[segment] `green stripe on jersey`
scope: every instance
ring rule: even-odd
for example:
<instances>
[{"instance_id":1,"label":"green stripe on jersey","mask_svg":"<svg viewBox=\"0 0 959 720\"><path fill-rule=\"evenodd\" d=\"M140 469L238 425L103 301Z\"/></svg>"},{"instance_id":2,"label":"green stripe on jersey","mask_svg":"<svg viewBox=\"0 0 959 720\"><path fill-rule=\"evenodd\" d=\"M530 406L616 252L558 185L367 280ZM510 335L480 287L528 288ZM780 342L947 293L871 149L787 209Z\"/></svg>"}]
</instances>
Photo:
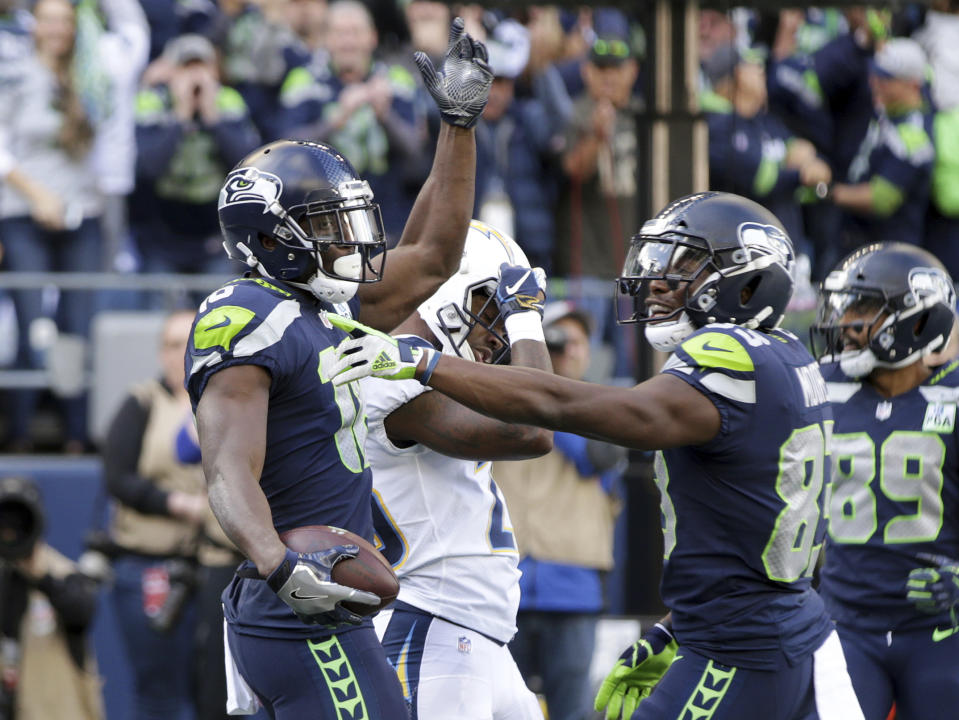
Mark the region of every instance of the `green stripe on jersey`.
<instances>
[{"instance_id":1,"label":"green stripe on jersey","mask_svg":"<svg viewBox=\"0 0 959 720\"><path fill-rule=\"evenodd\" d=\"M722 666L717 664L710 660L696 688L685 705L679 718L681 720L709 720L714 716L730 686L736 671L736 667Z\"/></svg>"},{"instance_id":2,"label":"green stripe on jersey","mask_svg":"<svg viewBox=\"0 0 959 720\"><path fill-rule=\"evenodd\" d=\"M754 365L750 356L742 344L730 335L716 332L708 332L692 337L681 344L682 349L701 367L712 367L721 368L733 371L750 372L754 370Z\"/></svg>"},{"instance_id":3,"label":"green stripe on jersey","mask_svg":"<svg viewBox=\"0 0 959 720\"><path fill-rule=\"evenodd\" d=\"M256 314L252 311L243 307L231 305L214 308L197 322L194 332L194 346L198 351L219 346L228 351L234 338L249 322Z\"/></svg>"},{"instance_id":4,"label":"green stripe on jersey","mask_svg":"<svg viewBox=\"0 0 959 720\"><path fill-rule=\"evenodd\" d=\"M337 637L334 636L326 640L317 642L307 640L310 651L324 675L336 710L336 717L352 718L370 720L370 715L352 667Z\"/></svg>"}]
</instances>

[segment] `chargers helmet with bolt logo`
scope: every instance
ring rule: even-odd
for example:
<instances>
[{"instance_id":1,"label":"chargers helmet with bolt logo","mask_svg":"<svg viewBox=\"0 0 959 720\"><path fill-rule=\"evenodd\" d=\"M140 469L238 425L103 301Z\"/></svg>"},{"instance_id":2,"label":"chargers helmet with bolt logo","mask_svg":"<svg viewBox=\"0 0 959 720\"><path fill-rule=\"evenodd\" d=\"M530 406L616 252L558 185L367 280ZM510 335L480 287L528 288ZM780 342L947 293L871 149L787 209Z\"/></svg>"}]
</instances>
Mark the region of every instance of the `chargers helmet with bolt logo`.
<instances>
[{"instance_id":1,"label":"chargers helmet with bolt logo","mask_svg":"<svg viewBox=\"0 0 959 720\"><path fill-rule=\"evenodd\" d=\"M841 261L822 283L816 323L810 328L811 341L817 356L825 360L838 360L844 373L851 377L865 377L875 368L897 368L906 366L945 346L951 334L955 313L955 290L950 276L938 259L924 249L904 243L876 243L860 248ZM860 333L866 328L870 332L863 347L852 347L845 337L849 332Z\"/></svg>"},{"instance_id":2,"label":"chargers helmet with bolt logo","mask_svg":"<svg viewBox=\"0 0 959 720\"><path fill-rule=\"evenodd\" d=\"M495 306L495 294L499 279L500 264L529 266L529 261L520 247L507 235L477 220L473 220L470 224L459 269L428 299L419 306L418 311L433 333L443 344L443 351L471 360L475 359L467 338L476 324L485 327L502 345L502 349L492 362L497 363L504 361L510 347L501 324L483 319L488 307ZM475 293L480 293L486 300L477 313L472 308Z\"/></svg>"},{"instance_id":3,"label":"chargers helmet with bolt logo","mask_svg":"<svg viewBox=\"0 0 959 720\"><path fill-rule=\"evenodd\" d=\"M703 192L683 197L671 203L645 224L632 239L622 274L616 282L619 294L629 298L629 314L624 317L625 306L620 306L619 323L644 323L646 339L658 350L670 352L699 327L712 323L729 323L756 329L772 329L781 322L794 288L793 268L794 256L792 242L775 215L757 203L735 194L720 192ZM674 302L665 298L666 291L679 297Z\"/></svg>"},{"instance_id":4,"label":"chargers helmet with bolt logo","mask_svg":"<svg viewBox=\"0 0 959 720\"><path fill-rule=\"evenodd\" d=\"M379 209L367 182L359 178L349 161L328 145L313 142L282 140L261 147L239 162L227 177L219 195L218 210L225 248L229 256L246 264L266 278L280 280L309 291L322 300L333 303L348 301L355 293L359 283L377 282L382 276L386 247L385 234Z\"/></svg>"}]
</instances>

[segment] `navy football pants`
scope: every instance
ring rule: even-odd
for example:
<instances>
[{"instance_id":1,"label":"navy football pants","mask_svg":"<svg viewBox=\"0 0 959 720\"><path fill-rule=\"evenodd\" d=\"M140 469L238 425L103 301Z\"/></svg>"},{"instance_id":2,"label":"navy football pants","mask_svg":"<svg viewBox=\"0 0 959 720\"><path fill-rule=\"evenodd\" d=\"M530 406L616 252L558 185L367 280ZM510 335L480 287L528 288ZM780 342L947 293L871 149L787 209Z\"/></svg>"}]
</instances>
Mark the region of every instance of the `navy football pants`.
<instances>
[{"instance_id":1,"label":"navy football pants","mask_svg":"<svg viewBox=\"0 0 959 720\"><path fill-rule=\"evenodd\" d=\"M844 663L838 637L833 632L817 650L795 666L773 670L754 670L723 665L681 645L676 659L649 697L641 702L631 720L863 720Z\"/></svg>"},{"instance_id":2,"label":"navy football pants","mask_svg":"<svg viewBox=\"0 0 959 720\"><path fill-rule=\"evenodd\" d=\"M231 626L228 631L231 650L240 673L264 705L271 718L281 720L408 720L408 711L396 673L388 663L383 649L371 626L316 640L272 638L238 634Z\"/></svg>"},{"instance_id":3,"label":"navy football pants","mask_svg":"<svg viewBox=\"0 0 959 720\"><path fill-rule=\"evenodd\" d=\"M849 672L866 720L885 720L894 699L897 706L897 720L929 720L959 716L959 633L948 634L949 628L930 628L908 632L870 633L839 625L838 630Z\"/></svg>"}]
</instances>

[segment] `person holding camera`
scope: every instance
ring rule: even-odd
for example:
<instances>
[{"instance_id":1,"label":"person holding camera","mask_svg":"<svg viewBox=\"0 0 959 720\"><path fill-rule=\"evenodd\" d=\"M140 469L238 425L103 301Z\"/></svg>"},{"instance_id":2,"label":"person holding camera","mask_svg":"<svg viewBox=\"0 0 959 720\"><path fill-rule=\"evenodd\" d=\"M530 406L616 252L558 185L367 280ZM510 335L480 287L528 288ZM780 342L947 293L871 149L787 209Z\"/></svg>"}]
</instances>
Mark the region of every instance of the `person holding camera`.
<instances>
[{"instance_id":1,"label":"person holding camera","mask_svg":"<svg viewBox=\"0 0 959 720\"><path fill-rule=\"evenodd\" d=\"M113 419L107 434L103 454L106 487L116 502L109 533L113 546L115 576L112 598L134 678L135 709L131 717L140 720L178 720L192 708L192 675L195 652L197 551L207 523L212 520L198 457L189 455L187 439L193 419L184 385L183 358L194 312L182 310L169 315L162 329L159 355L162 377L134 386Z\"/></svg>"},{"instance_id":2,"label":"person holding camera","mask_svg":"<svg viewBox=\"0 0 959 720\"><path fill-rule=\"evenodd\" d=\"M520 461L496 462L492 471L508 505L520 553L521 593L517 624L518 631L509 646L525 679L544 695L551 720L584 720L592 715L592 689L588 680L598 618L605 606L601 575L613 567L613 530L619 504L613 492L627 457L624 448L564 432L554 432L553 451L541 457ZM578 380L584 379L590 363L591 316L566 300L546 305L543 322L546 343L555 374ZM592 533L592 542L582 542L582 532L588 528ZM535 676L541 678L541 686L530 680Z\"/></svg>"},{"instance_id":3,"label":"person holding camera","mask_svg":"<svg viewBox=\"0 0 959 720\"><path fill-rule=\"evenodd\" d=\"M129 212L144 272L227 272L227 265L220 248L217 200L226 173L261 140L240 92L221 83L216 49L208 39L198 34L183 34L169 41L162 56L147 69L136 104L137 188Z\"/></svg>"},{"instance_id":4,"label":"person holding camera","mask_svg":"<svg viewBox=\"0 0 959 720\"><path fill-rule=\"evenodd\" d=\"M87 635L96 607L99 578L82 572L77 565L43 541L44 517L39 490L31 480L17 477L0 478L0 720L43 720L51 718L70 718L76 720L103 720L104 712L99 678Z\"/></svg>"}]
</instances>

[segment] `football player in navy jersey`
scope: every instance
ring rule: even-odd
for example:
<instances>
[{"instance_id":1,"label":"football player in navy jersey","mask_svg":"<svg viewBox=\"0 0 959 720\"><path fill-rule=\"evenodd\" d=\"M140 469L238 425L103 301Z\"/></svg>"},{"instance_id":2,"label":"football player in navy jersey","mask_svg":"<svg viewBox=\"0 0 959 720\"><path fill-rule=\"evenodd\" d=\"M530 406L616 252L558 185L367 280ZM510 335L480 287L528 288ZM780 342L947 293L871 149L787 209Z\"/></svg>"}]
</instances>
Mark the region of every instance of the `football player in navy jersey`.
<instances>
[{"instance_id":1,"label":"football player in navy jersey","mask_svg":"<svg viewBox=\"0 0 959 720\"><path fill-rule=\"evenodd\" d=\"M341 318L332 321L357 336L341 343L334 371L342 388L361 376L413 377L468 406L499 419L567 431L639 449L656 450L656 478L661 493L665 554L661 594L671 613L626 651L605 682L597 702L609 714L645 720L685 718L791 720L862 720L837 635L811 580L825 529L821 509L829 475L826 454L831 415L819 366L796 337L777 328L793 289L793 248L778 219L758 204L730 193L707 192L684 197L666 207L633 237L618 289L635 300L627 322L641 322L653 347L672 353L659 375L628 390L570 380L533 369L480 365L405 344ZM658 679L655 689L632 711Z\"/></svg>"},{"instance_id":2,"label":"football player in navy jersey","mask_svg":"<svg viewBox=\"0 0 959 720\"><path fill-rule=\"evenodd\" d=\"M959 444L956 429L956 409L959 398L959 361L944 358L932 368L927 358L947 345L953 326L955 298L952 281L940 261L923 249L897 242L865 245L845 259L824 279L814 341L823 341L823 368L834 416L829 526L820 591L836 622L850 674L867 720L885 720L894 700L900 719L952 718L959 707Z\"/></svg>"},{"instance_id":3,"label":"football player in navy jersey","mask_svg":"<svg viewBox=\"0 0 959 720\"><path fill-rule=\"evenodd\" d=\"M333 564L358 553L356 545L341 545L322 552L296 553L284 546L280 534L309 524L344 527L372 541L371 474L364 452L366 425L361 396L355 386L333 387L329 369L335 345L345 336L326 319L329 311L358 317L382 329L393 329L458 268L472 210L476 152L472 128L485 106L491 80L485 48L465 34L461 18L452 24L449 49L441 73L420 53L415 58L444 120L432 171L417 199L397 248L389 250L389 271L384 274L385 244L382 220L367 182L359 179L350 163L331 146L306 142L278 141L250 153L226 178L218 203L226 253L250 267L249 274L216 290L200 305L186 357L187 385L195 409L211 507L228 535L247 557L222 597L228 626L230 707L247 712L262 704L276 720L367 718L371 720L405 720L408 716L400 686L369 621L340 603L380 604L378 596L331 582Z\"/></svg>"}]
</instances>

